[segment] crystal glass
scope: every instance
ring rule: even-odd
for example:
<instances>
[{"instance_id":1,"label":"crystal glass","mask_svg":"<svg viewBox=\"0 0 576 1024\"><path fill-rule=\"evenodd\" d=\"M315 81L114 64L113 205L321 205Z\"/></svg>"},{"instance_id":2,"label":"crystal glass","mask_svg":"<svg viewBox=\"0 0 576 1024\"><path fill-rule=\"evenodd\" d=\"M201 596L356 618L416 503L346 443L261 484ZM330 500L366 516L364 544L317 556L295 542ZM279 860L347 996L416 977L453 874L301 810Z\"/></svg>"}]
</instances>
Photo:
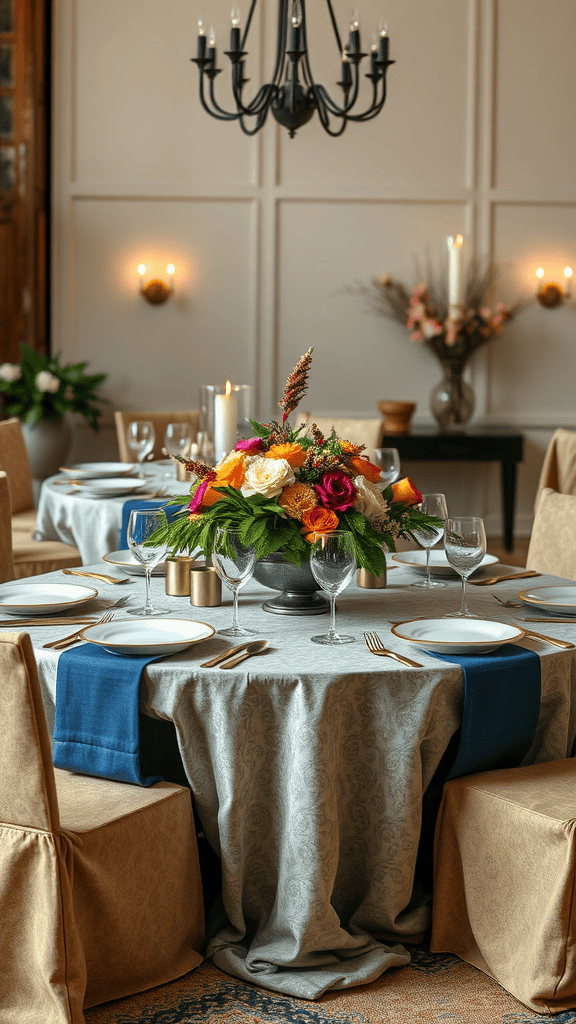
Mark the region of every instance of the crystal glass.
<instances>
[{"instance_id":1,"label":"crystal glass","mask_svg":"<svg viewBox=\"0 0 576 1024\"><path fill-rule=\"evenodd\" d=\"M169 455L178 455L184 457L189 454L192 443L191 430L189 424L178 422L166 424L164 436L164 447ZM166 475L171 477L176 471L176 463L174 463Z\"/></svg>"},{"instance_id":2,"label":"crystal glass","mask_svg":"<svg viewBox=\"0 0 576 1024\"><path fill-rule=\"evenodd\" d=\"M142 463L147 455L153 450L155 441L155 431L152 421L133 421L129 423L127 430L127 442L129 447L136 455L138 462Z\"/></svg>"},{"instance_id":3,"label":"crystal glass","mask_svg":"<svg viewBox=\"0 0 576 1024\"><path fill-rule=\"evenodd\" d=\"M394 448L376 448L374 451L374 462L380 468L381 476L381 483L386 487L395 482L400 477L400 458L398 449Z\"/></svg>"},{"instance_id":4,"label":"crystal glass","mask_svg":"<svg viewBox=\"0 0 576 1024\"><path fill-rule=\"evenodd\" d=\"M168 547L167 541L150 545L145 542L158 530L167 526L166 513L160 509L141 509L131 511L128 525L127 536L129 547L133 554L144 567L146 581L145 602L144 606L136 609L129 608L125 609L129 614L147 616L153 616L166 614L168 610L154 607L151 600L150 591L150 583L151 571L165 555Z\"/></svg>"},{"instance_id":5,"label":"crystal glass","mask_svg":"<svg viewBox=\"0 0 576 1024\"><path fill-rule=\"evenodd\" d=\"M212 563L219 577L233 593L233 618L231 627L217 630L220 635L233 636L244 636L254 634L254 630L240 626L238 616L238 592L248 581L252 574L256 559L256 553L255 548L242 542L237 531L221 528L217 528L212 559Z\"/></svg>"},{"instance_id":6,"label":"crystal glass","mask_svg":"<svg viewBox=\"0 0 576 1024\"><path fill-rule=\"evenodd\" d=\"M447 518L445 525L445 549L448 561L462 579L462 590L460 610L450 615L454 617L475 617L468 609L466 601L466 583L469 576L480 564L486 552L486 538L483 519L475 517Z\"/></svg>"},{"instance_id":7,"label":"crystal glass","mask_svg":"<svg viewBox=\"0 0 576 1024\"><path fill-rule=\"evenodd\" d=\"M444 526L431 526L425 529L413 530L413 535L418 542L426 551L426 576L424 581L411 584L414 588L429 589L441 587L446 587L446 583L438 581L432 581L430 577L430 549L444 536ZM434 493L432 494L423 494L420 509L425 514L439 518L445 521L448 517L446 501L444 494Z\"/></svg>"},{"instance_id":8,"label":"crystal glass","mask_svg":"<svg viewBox=\"0 0 576 1024\"><path fill-rule=\"evenodd\" d=\"M330 626L328 634L311 637L312 641L321 644L335 645L354 642L355 637L338 634L335 625L335 598L353 579L356 569L356 561L352 533L342 530L337 530L328 534L314 534L310 556L310 565L313 576L330 599Z\"/></svg>"}]
</instances>

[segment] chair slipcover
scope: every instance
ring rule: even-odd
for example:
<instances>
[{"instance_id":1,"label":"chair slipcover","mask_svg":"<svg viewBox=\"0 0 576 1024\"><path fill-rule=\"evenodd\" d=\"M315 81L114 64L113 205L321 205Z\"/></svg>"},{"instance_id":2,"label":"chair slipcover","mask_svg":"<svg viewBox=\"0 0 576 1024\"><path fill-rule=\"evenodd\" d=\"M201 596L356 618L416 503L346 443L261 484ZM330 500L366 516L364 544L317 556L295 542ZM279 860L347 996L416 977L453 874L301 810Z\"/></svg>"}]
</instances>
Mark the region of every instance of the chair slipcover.
<instances>
[{"instance_id":1,"label":"chair slipcover","mask_svg":"<svg viewBox=\"0 0 576 1024\"><path fill-rule=\"evenodd\" d=\"M164 445L164 434L168 423L177 422L189 423L191 428L191 440L195 442L199 428L199 410L192 409L178 412L147 412L142 410L129 412L125 411L115 411L115 417L119 454L122 462L135 463L137 459L135 453L128 447L127 438L127 429L130 422L138 420L146 420L153 422L155 433L155 441L152 453L154 459L162 459L162 449Z\"/></svg>"},{"instance_id":2,"label":"chair slipcover","mask_svg":"<svg viewBox=\"0 0 576 1024\"><path fill-rule=\"evenodd\" d=\"M296 422L297 426L303 423L310 427L314 422L327 437L334 427L338 436L355 444L362 444L366 446L363 455L372 460L374 456L374 449L380 446L383 430L383 422L381 418L351 418L316 416L310 413L304 412L298 416Z\"/></svg>"},{"instance_id":3,"label":"chair slipcover","mask_svg":"<svg viewBox=\"0 0 576 1024\"><path fill-rule=\"evenodd\" d=\"M33 485L29 460L19 419L11 418L0 422L0 468L8 477L10 497L14 574L13 578L20 579L65 568L81 566L82 560L77 547L55 540L38 542L33 536L36 529L36 509L34 504Z\"/></svg>"},{"instance_id":4,"label":"chair slipcover","mask_svg":"<svg viewBox=\"0 0 576 1024\"><path fill-rule=\"evenodd\" d=\"M572 758L523 767L472 775L446 783L436 826L431 951L452 953L490 975L513 996L536 1012L554 1014L576 1007L576 910L574 899L576 860L576 760Z\"/></svg>"},{"instance_id":5,"label":"chair slipcover","mask_svg":"<svg viewBox=\"0 0 576 1024\"><path fill-rule=\"evenodd\" d=\"M2 680L3 712L0 723L0 1020L5 1024L83 1024L83 1008L136 993L172 980L199 966L204 932L202 894L190 791L168 782L146 788L64 772L52 767L50 743L32 647L27 633L0 633L0 676Z\"/></svg>"},{"instance_id":6,"label":"chair slipcover","mask_svg":"<svg viewBox=\"0 0 576 1024\"><path fill-rule=\"evenodd\" d=\"M0 584L14 579L14 569L12 551L12 540L10 524L10 493L7 475L4 471L0 471Z\"/></svg>"},{"instance_id":7,"label":"chair slipcover","mask_svg":"<svg viewBox=\"0 0 576 1024\"><path fill-rule=\"evenodd\" d=\"M573 580L576 580L576 495L558 493L550 488L544 488L534 521L526 561L527 568Z\"/></svg>"},{"instance_id":8,"label":"chair slipcover","mask_svg":"<svg viewBox=\"0 0 576 1024\"><path fill-rule=\"evenodd\" d=\"M576 432L560 428L554 432L546 452L539 480L535 502L535 512L537 512L540 499L545 488L551 488L563 494L576 494Z\"/></svg>"}]
</instances>

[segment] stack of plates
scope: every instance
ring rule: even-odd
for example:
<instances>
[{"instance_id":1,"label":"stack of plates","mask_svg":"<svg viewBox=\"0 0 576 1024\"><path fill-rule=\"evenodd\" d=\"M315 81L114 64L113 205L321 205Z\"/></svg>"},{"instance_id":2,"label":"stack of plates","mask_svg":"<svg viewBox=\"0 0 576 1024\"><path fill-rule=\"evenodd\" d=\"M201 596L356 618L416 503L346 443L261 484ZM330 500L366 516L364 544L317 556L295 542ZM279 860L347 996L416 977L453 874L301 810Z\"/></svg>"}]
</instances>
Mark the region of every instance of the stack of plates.
<instances>
[{"instance_id":1,"label":"stack of plates","mask_svg":"<svg viewBox=\"0 0 576 1024\"><path fill-rule=\"evenodd\" d=\"M120 477L133 474L137 467L133 464L118 462L102 462L98 463L82 463L74 465L70 467L61 467L60 471L71 478L80 479L86 479Z\"/></svg>"},{"instance_id":2,"label":"stack of plates","mask_svg":"<svg viewBox=\"0 0 576 1024\"><path fill-rule=\"evenodd\" d=\"M117 478L101 479L87 479L85 482L72 484L76 493L84 495L88 497L106 497L123 496L134 493L135 494L149 486L147 480L135 479L124 479L118 476Z\"/></svg>"}]
</instances>

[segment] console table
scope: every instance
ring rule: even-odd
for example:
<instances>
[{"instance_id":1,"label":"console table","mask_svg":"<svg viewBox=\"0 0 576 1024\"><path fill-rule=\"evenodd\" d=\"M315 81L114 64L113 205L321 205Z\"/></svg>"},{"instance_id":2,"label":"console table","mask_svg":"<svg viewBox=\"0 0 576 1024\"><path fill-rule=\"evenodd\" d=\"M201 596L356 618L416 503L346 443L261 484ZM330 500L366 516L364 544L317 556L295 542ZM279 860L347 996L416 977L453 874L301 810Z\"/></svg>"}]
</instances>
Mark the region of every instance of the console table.
<instances>
[{"instance_id":1,"label":"console table","mask_svg":"<svg viewBox=\"0 0 576 1024\"><path fill-rule=\"evenodd\" d=\"M499 461L501 465L502 497L504 532L504 546L507 551L512 550L516 476L516 464L523 459L523 435L507 426L477 427L473 426L459 432L444 432L435 427L424 427L406 434L383 434L380 446L397 448L402 461Z\"/></svg>"}]
</instances>

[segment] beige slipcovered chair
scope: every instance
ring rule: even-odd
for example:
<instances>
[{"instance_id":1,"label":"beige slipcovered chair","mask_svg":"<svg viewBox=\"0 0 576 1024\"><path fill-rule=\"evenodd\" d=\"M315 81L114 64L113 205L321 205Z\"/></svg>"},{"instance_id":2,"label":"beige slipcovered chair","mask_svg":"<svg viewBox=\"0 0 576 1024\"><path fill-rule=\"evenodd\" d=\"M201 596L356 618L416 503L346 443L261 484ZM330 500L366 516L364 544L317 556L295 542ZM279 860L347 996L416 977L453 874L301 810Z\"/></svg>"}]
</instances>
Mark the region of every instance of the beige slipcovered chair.
<instances>
[{"instance_id":1,"label":"beige slipcovered chair","mask_svg":"<svg viewBox=\"0 0 576 1024\"><path fill-rule=\"evenodd\" d=\"M135 463L137 459L135 454L127 445L127 429L130 422L137 420L147 420L153 423L155 431L155 440L154 447L151 453L154 459L162 459L162 449L164 445L164 435L167 424L173 422L185 422L190 424L192 441L195 442L199 429L199 410L192 409L176 412L116 411L115 418L119 454L122 462Z\"/></svg>"},{"instance_id":2,"label":"beige slipcovered chair","mask_svg":"<svg viewBox=\"0 0 576 1024\"><path fill-rule=\"evenodd\" d=\"M374 459L374 449L381 446L382 432L382 418L367 418L317 417L310 413L304 412L297 417L296 425L305 424L310 428L314 422L327 437L334 427L338 436L355 444L361 444L365 445L364 455L370 459Z\"/></svg>"},{"instance_id":3,"label":"beige slipcovered chair","mask_svg":"<svg viewBox=\"0 0 576 1024\"><path fill-rule=\"evenodd\" d=\"M12 553L12 547L10 495L8 478L4 471L0 471L0 584L14 579L14 569Z\"/></svg>"},{"instance_id":4,"label":"beige slipcovered chair","mask_svg":"<svg viewBox=\"0 0 576 1024\"><path fill-rule=\"evenodd\" d=\"M60 541L38 541L34 539L37 512L35 507L31 469L20 423L16 417L0 421L0 468L8 476L11 505L12 544L15 578L19 579L64 568L80 566L82 561L78 548Z\"/></svg>"},{"instance_id":5,"label":"beige slipcovered chair","mask_svg":"<svg viewBox=\"0 0 576 1024\"><path fill-rule=\"evenodd\" d=\"M536 1012L552 1014L576 1008L576 910L574 899L576 880L576 759L571 758L522 767L476 774L446 782L436 826L431 951L452 953L490 975L513 996Z\"/></svg>"},{"instance_id":6,"label":"beige slipcovered chair","mask_svg":"<svg viewBox=\"0 0 576 1024\"><path fill-rule=\"evenodd\" d=\"M183 786L162 782L148 788L70 773L53 768L50 743L32 646L27 633L0 633L0 668L3 708L0 724L0 1019L4 1024L84 1024L84 1008L146 990L178 978L199 965L204 933L203 903L190 792Z\"/></svg>"},{"instance_id":7,"label":"beige slipcovered chair","mask_svg":"<svg viewBox=\"0 0 576 1024\"><path fill-rule=\"evenodd\" d=\"M535 512L537 512L540 499L545 488L550 488L564 494L576 494L576 433L559 427L554 433L548 446L541 471L535 501Z\"/></svg>"},{"instance_id":8,"label":"beige slipcovered chair","mask_svg":"<svg viewBox=\"0 0 576 1024\"><path fill-rule=\"evenodd\" d=\"M576 495L561 494L550 488L544 488L535 516L526 561L527 568L573 580L576 580Z\"/></svg>"}]
</instances>

